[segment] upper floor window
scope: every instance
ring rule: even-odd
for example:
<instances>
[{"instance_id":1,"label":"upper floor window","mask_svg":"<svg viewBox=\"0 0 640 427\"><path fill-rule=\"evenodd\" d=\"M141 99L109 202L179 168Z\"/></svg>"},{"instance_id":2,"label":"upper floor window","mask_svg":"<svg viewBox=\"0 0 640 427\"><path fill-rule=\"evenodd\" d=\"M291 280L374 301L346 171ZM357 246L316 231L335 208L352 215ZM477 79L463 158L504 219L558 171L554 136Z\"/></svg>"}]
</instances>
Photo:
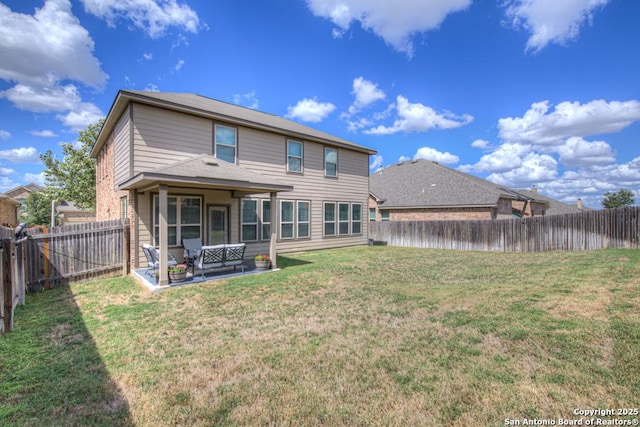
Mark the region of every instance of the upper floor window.
<instances>
[{"instance_id":1,"label":"upper floor window","mask_svg":"<svg viewBox=\"0 0 640 427\"><path fill-rule=\"evenodd\" d=\"M237 132L236 128L219 125L215 125L215 154L216 158L232 163L236 162Z\"/></svg>"},{"instance_id":2,"label":"upper floor window","mask_svg":"<svg viewBox=\"0 0 640 427\"><path fill-rule=\"evenodd\" d=\"M303 173L303 146L302 142L291 140L287 140L287 171L290 172Z\"/></svg>"},{"instance_id":3,"label":"upper floor window","mask_svg":"<svg viewBox=\"0 0 640 427\"><path fill-rule=\"evenodd\" d=\"M337 177L338 152L336 149L325 147L324 152L324 162L325 176L330 177Z\"/></svg>"}]
</instances>

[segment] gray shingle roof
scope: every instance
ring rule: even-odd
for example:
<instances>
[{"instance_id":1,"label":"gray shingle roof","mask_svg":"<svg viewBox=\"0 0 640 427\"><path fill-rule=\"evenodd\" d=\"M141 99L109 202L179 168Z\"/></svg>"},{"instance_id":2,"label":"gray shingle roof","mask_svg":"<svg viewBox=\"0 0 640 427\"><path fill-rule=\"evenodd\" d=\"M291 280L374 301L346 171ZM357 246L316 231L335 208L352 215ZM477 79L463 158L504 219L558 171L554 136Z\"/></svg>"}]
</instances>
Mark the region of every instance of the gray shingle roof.
<instances>
[{"instance_id":1,"label":"gray shingle roof","mask_svg":"<svg viewBox=\"0 0 640 427\"><path fill-rule=\"evenodd\" d=\"M375 150L354 143L321 131L275 115L224 102L196 94L188 93L157 92L120 90L113 104L91 155L95 157L104 143L110 131L129 101L134 101L198 115L239 125L256 128L291 136L352 149L370 154L376 154Z\"/></svg>"},{"instance_id":2,"label":"gray shingle roof","mask_svg":"<svg viewBox=\"0 0 640 427\"><path fill-rule=\"evenodd\" d=\"M499 198L527 200L538 198L525 196L514 190L454 169L448 168L430 160L418 159L398 163L373 173L370 177L370 191L380 198L384 199L383 208L456 207L496 207Z\"/></svg>"},{"instance_id":3,"label":"gray shingle roof","mask_svg":"<svg viewBox=\"0 0 640 427\"><path fill-rule=\"evenodd\" d=\"M123 189L133 188L160 183L172 183L191 184L201 186L207 185L218 188L235 189L249 191L291 191L293 187L279 182L272 178L267 177L233 164L220 160L209 154L201 154L175 163L138 174L119 188Z\"/></svg>"}]
</instances>

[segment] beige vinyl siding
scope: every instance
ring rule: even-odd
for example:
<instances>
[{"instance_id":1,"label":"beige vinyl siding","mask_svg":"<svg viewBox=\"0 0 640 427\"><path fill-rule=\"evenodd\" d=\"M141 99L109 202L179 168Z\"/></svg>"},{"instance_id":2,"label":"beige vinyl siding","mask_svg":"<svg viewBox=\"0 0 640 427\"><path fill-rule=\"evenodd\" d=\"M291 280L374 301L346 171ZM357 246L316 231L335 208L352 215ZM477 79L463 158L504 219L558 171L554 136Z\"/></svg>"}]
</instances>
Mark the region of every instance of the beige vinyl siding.
<instances>
[{"instance_id":1,"label":"beige vinyl siding","mask_svg":"<svg viewBox=\"0 0 640 427\"><path fill-rule=\"evenodd\" d=\"M130 145L129 140L130 136L131 124L129 113L129 107L123 113L113 130L114 152L114 182L116 186L130 178Z\"/></svg>"},{"instance_id":2,"label":"beige vinyl siding","mask_svg":"<svg viewBox=\"0 0 640 427\"><path fill-rule=\"evenodd\" d=\"M324 176L324 145L303 140L304 160L304 174L286 172L286 136L268 133L248 128L239 128L239 165L275 179L284 184L293 186L294 190L290 192L282 192L278 194L278 200L298 200L311 201L310 212L311 218L310 239L290 240L279 240L277 249L282 253L325 248L366 244L368 240L366 221L364 216L367 211L368 191L368 154L338 148L338 178L328 178ZM357 202L362 204L362 236L323 237L323 205L324 201L341 202ZM248 243L248 247L260 247L265 245L260 243ZM263 194L255 198L265 198L269 195Z\"/></svg>"},{"instance_id":3,"label":"beige vinyl siding","mask_svg":"<svg viewBox=\"0 0 640 427\"><path fill-rule=\"evenodd\" d=\"M190 115L166 110L141 104L132 104L134 121L134 175L141 172L150 170L176 162L202 153L212 153L212 139L213 125L211 120Z\"/></svg>"}]
</instances>

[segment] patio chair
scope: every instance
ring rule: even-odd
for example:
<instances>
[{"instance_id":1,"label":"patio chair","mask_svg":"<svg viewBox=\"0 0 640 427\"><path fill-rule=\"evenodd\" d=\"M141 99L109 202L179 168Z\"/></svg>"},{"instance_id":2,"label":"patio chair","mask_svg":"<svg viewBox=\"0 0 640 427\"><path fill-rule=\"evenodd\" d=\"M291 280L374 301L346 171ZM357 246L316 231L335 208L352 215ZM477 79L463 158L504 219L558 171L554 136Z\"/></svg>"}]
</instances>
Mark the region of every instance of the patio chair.
<instances>
[{"instance_id":1,"label":"patio chair","mask_svg":"<svg viewBox=\"0 0 640 427\"><path fill-rule=\"evenodd\" d=\"M192 274L194 271L195 262L200 255L202 248L202 242L201 238L192 238L190 239L182 239L182 243L184 248L183 256L186 264L192 266Z\"/></svg>"},{"instance_id":2,"label":"patio chair","mask_svg":"<svg viewBox=\"0 0 640 427\"><path fill-rule=\"evenodd\" d=\"M142 247L144 253L147 259L148 268L144 275L154 276L153 272L160 268L160 258L159 251L155 247L148 244L143 244ZM169 253L168 256L168 266L174 266L178 264L178 262L174 256Z\"/></svg>"}]
</instances>

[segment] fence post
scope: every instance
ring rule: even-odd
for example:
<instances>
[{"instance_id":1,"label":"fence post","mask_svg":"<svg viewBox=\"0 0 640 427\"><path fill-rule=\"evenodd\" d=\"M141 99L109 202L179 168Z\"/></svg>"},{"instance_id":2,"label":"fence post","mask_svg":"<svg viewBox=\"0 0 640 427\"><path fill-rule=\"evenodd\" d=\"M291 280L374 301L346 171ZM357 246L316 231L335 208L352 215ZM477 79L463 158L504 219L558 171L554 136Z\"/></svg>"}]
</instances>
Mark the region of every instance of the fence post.
<instances>
[{"instance_id":1,"label":"fence post","mask_svg":"<svg viewBox=\"0 0 640 427\"><path fill-rule=\"evenodd\" d=\"M5 290L7 283L4 272L5 256L4 245L4 241L0 239L0 336L5 332L5 306L4 302L5 298Z\"/></svg>"},{"instance_id":2,"label":"fence post","mask_svg":"<svg viewBox=\"0 0 640 427\"><path fill-rule=\"evenodd\" d=\"M127 276L129 272L128 270L130 253L130 245L129 241L130 237L130 230L128 225L124 224L122 235L122 252L123 276Z\"/></svg>"}]
</instances>

